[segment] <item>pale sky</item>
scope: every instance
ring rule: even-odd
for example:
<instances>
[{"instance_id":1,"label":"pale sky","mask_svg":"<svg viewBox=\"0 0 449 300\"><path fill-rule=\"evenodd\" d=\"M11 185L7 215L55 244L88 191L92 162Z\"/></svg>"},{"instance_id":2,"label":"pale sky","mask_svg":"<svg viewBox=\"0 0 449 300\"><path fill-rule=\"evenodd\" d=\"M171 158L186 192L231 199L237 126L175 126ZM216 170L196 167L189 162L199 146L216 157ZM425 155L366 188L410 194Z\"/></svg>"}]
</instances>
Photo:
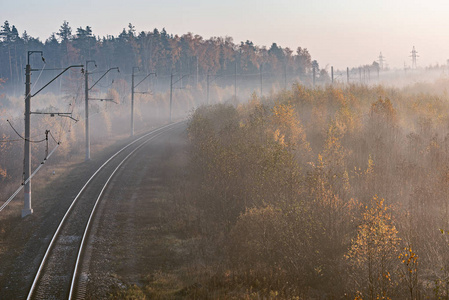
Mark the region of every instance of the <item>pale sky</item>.
<instances>
[{"instance_id":1,"label":"pale sky","mask_svg":"<svg viewBox=\"0 0 449 300\"><path fill-rule=\"evenodd\" d=\"M45 40L54 32L58 31L64 20L68 21L74 34L78 27L91 26L95 35L100 36L112 35L117 36L129 23L133 24L138 32L166 28L167 32L181 35L188 32L200 35L207 39L213 36L232 36L235 43L250 40L260 46L264 45L268 47L274 42L283 47L289 47L294 50L299 46L309 49L313 59L317 59L321 67L333 65L337 68L356 67L363 64L369 64L378 59L380 51L386 58L386 63L391 67L403 68L404 64L411 65L410 51L414 45L418 53L418 66L426 66L430 64L445 64L449 56L449 0L408 1L398 0L258 0L226 0L222 1L208 0L193 0L189 1L175 0L80 0L76 1L48 0L9 1L3 0L0 6L0 22L7 20L19 30L20 34L25 30L32 36Z\"/></svg>"}]
</instances>

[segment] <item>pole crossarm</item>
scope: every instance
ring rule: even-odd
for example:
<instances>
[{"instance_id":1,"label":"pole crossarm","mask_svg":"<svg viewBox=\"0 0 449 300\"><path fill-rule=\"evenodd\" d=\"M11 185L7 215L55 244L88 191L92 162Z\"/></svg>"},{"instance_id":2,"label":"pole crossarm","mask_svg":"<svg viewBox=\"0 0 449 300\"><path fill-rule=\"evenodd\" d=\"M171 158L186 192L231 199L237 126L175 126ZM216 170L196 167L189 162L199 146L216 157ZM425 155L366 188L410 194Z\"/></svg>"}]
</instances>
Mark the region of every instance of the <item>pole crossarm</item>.
<instances>
[{"instance_id":1,"label":"pole crossarm","mask_svg":"<svg viewBox=\"0 0 449 300\"><path fill-rule=\"evenodd\" d=\"M230 76L234 76L234 74L230 75L226 75L222 74L223 75L208 75L208 76L213 78L208 82L211 83L217 79L217 78L221 77Z\"/></svg>"},{"instance_id":2,"label":"pole crossarm","mask_svg":"<svg viewBox=\"0 0 449 300\"><path fill-rule=\"evenodd\" d=\"M112 103L119 104L115 101L113 100L115 99L104 98L90 98L87 100L92 100L105 101L114 102Z\"/></svg>"},{"instance_id":3,"label":"pole crossarm","mask_svg":"<svg viewBox=\"0 0 449 300\"><path fill-rule=\"evenodd\" d=\"M30 112L30 114L34 114L49 115L52 117L56 116L55 115L63 117L66 117L71 119L75 121L76 122L80 121L79 120L72 117L72 113L66 112L68 113L60 112Z\"/></svg>"},{"instance_id":4,"label":"pole crossarm","mask_svg":"<svg viewBox=\"0 0 449 300\"><path fill-rule=\"evenodd\" d=\"M95 60L87 60L86 63L86 68L87 70L88 63L94 63L95 67L97 67L96 62Z\"/></svg>"},{"instance_id":5,"label":"pole crossarm","mask_svg":"<svg viewBox=\"0 0 449 300\"><path fill-rule=\"evenodd\" d=\"M140 71L139 67L134 67L132 68L131 87L131 126L130 135L133 136L134 134L134 94L138 93L139 94L153 94L150 92L135 92L135 88L151 75L155 75L156 78L158 73L152 72L145 75L139 75L145 77L136 84L134 84L134 81L136 76L135 71L136 69Z\"/></svg>"},{"instance_id":6,"label":"pole crossarm","mask_svg":"<svg viewBox=\"0 0 449 300\"><path fill-rule=\"evenodd\" d=\"M47 68L43 69L30 69L30 71L58 71L66 69L64 68Z\"/></svg>"},{"instance_id":7,"label":"pole crossarm","mask_svg":"<svg viewBox=\"0 0 449 300\"><path fill-rule=\"evenodd\" d=\"M36 53L40 53L41 55L42 60L45 62L45 60L43 56L43 51L28 51L27 59L27 63L28 65L30 64L29 61L31 54Z\"/></svg>"},{"instance_id":8,"label":"pole crossarm","mask_svg":"<svg viewBox=\"0 0 449 300\"><path fill-rule=\"evenodd\" d=\"M83 68L85 66L83 65L73 65L66 68L55 77L51 80L35 93L30 96L33 97L35 96L41 91L49 85L64 73L68 70L75 67L79 67Z\"/></svg>"},{"instance_id":9,"label":"pole crossarm","mask_svg":"<svg viewBox=\"0 0 449 300\"><path fill-rule=\"evenodd\" d=\"M173 83L173 76L177 74L175 73L174 75L173 72L170 76L170 106L169 121L172 122L172 114L173 96L173 86L180 81L185 77L189 76L190 74L181 75L181 77Z\"/></svg>"},{"instance_id":10,"label":"pole crossarm","mask_svg":"<svg viewBox=\"0 0 449 300\"><path fill-rule=\"evenodd\" d=\"M120 72L118 67L114 67L109 69L91 86L88 90L91 90L105 75L112 70L116 69L119 73Z\"/></svg>"},{"instance_id":11,"label":"pole crossarm","mask_svg":"<svg viewBox=\"0 0 449 300\"><path fill-rule=\"evenodd\" d=\"M135 88L140 84L147 78L151 75L152 75L154 74L157 78L157 73L150 73L146 75L140 82L135 85L134 84L134 88Z\"/></svg>"},{"instance_id":12,"label":"pole crossarm","mask_svg":"<svg viewBox=\"0 0 449 300\"><path fill-rule=\"evenodd\" d=\"M176 81L171 84L171 86L175 85L176 83L180 81L185 77L189 76L191 74L186 74L184 75L183 75Z\"/></svg>"}]
</instances>

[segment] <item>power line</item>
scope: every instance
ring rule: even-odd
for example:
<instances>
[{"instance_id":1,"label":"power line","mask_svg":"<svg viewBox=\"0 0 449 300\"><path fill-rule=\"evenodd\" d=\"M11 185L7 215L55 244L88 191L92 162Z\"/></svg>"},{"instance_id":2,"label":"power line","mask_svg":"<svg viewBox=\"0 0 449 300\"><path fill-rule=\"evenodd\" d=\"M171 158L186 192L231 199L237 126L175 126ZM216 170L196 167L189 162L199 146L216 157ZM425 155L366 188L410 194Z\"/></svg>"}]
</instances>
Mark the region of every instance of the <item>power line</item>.
<instances>
[{"instance_id":1,"label":"power line","mask_svg":"<svg viewBox=\"0 0 449 300\"><path fill-rule=\"evenodd\" d=\"M15 197L24 187L31 179L40 169L45 163L45 162L56 150L59 146L59 143L51 152L40 164L34 172L32 173L30 177L26 179L16 191L8 199L1 207L0 205L0 213Z\"/></svg>"},{"instance_id":2,"label":"power line","mask_svg":"<svg viewBox=\"0 0 449 300\"><path fill-rule=\"evenodd\" d=\"M32 91L36 85L40 78L45 68L46 64L45 59L44 61L44 65L41 70L39 74L37 79L36 80L34 84L30 90L30 91L26 97L28 97L32 92Z\"/></svg>"},{"instance_id":3,"label":"power line","mask_svg":"<svg viewBox=\"0 0 449 300\"><path fill-rule=\"evenodd\" d=\"M7 120L7 121L15 133L23 140L33 143L39 143L45 141L45 137L43 140L34 141L29 139L25 139L23 136L18 133L18 132L13 126L9 120Z\"/></svg>"},{"instance_id":4,"label":"power line","mask_svg":"<svg viewBox=\"0 0 449 300\"><path fill-rule=\"evenodd\" d=\"M72 115L73 113L76 108L77 104L77 100L81 98L80 97L83 85L81 80L78 85L78 89L76 90L75 97L73 97L71 102L67 105L70 106L71 112ZM63 134L71 131L72 126L72 122L70 122L70 120L65 119L61 119L61 123L59 133L59 140L61 140ZM68 123L68 130L65 129L67 125Z\"/></svg>"},{"instance_id":5,"label":"power line","mask_svg":"<svg viewBox=\"0 0 449 300\"><path fill-rule=\"evenodd\" d=\"M55 142L55 143L59 145L60 143L59 141L58 143L52 134L51 131L47 131L51 134L50 135Z\"/></svg>"},{"instance_id":6,"label":"power line","mask_svg":"<svg viewBox=\"0 0 449 300\"><path fill-rule=\"evenodd\" d=\"M13 139L11 140L0 140L0 143L4 143L13 142L22 141L22 139Z\"/></svg>"}]
</instances>

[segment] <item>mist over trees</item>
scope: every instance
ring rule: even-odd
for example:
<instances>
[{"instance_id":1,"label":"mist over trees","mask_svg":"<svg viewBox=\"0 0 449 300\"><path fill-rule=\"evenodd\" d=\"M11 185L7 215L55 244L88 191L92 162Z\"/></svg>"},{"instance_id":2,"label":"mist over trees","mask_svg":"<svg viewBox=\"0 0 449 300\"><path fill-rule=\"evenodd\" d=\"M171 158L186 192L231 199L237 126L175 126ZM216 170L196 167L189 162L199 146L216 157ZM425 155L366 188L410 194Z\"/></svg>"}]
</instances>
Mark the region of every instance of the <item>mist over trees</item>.
<instances>
[{"instance_id":1,"label":"mist over trees","mask_svg":"<svg viewBox=\"0 0 449 300\"><path fill-rule=\"evenodd\" d=\"M115 66L129 73L135 65L140 67L142 72L155 72L159 74L168 74L175 72L192 75L193 83L205 79L206 75L233 74L237 65L237 73L242 74L250 74L259 72L259 68L263 64L263 71L282 76L286 73L302 76L311 72L312 64L311 56L306 48L299 47L295 49L284 48L274 43L268 48L264 46L260 47L248 40L239 44L235 43L231 37L212 37L207 39L189 32L180 36L168 33L165 29L159 30L137 32L131 23L116 36L110 35L103 37L95 36L93 29L89 26L74 29L65 20L58 30L50 35L45 41L32 37L25 30L21 35L15 26L6 21L1 25L0 36L0 78L7 80L4 87L6 92L21 93L24 81L23 71L26 64L26 50L43 50L47 59L47 68L61 68L71 64L78 64L83 63L87 60L95 60L98 66L105 68ZM37 56L30 59L39 59Z\"/></svg>"},{"instance_id":2,"label":"mist over trees","mask_svg":"<svg viewBox=\"0 0 449 300\"><path fill-rule=\"evenodd\" d=\"M97 37L90 26L73 29L67 21L44 41L32 37L5 21L0 31L0 93L22 95L27 50L43 50L47 59L47 68L60 68L94 59L100 68L118 67L128 76L136 66L143 73L155 72L169 78L171 73L190 74L187 80L194 88L184 90L176 103L175 117L185 116L185 112L195 108L188 122L188 141L185 167L175 176L170 203L175 211L167 218L186 242L185 255L189 261L188 277L194 284L180 290L192 298L215 298L219 295L236 295L246 299L449 299L449 208L447 198L449 183L449 119L448 78L441 78L433 84L416 83L401 89L367 84L365 79L380 71L377 62L349 70L347 84L336 83L312 88L300 82L294 83L290 89L262 94L241 92L242 102L232 101L230 87L220 87L210 93L221 96L215 105L204 105L206 75L255 75L256 82L261 69L279 79L289 74L296 80L311 78L312 67L322 81L329 76L305 48L289 49L273 43L269 48L255 45L250 41L235 43L231 37L213 37L208 39L189 33L180 36L167 33L165 29L137 32L131 23L116 36ZM127 133L129 85L123 80L107 90L122 101L109 111L103 110L102 104L91 104L97 116L98 138ZM0 144L0 188L21 178L21 146L8 141L16 135L11 125L0 122L0 132L5 142ZM59 160L70 159L82 151L83 124L71 127L67 120L60 124L40 115L33 132L42 134L48 127L60 134L62 142ZM169 98L166 85L162 91L136 101L142 127L168 122ZM82 106L82 79L79 73L77 92L68 106ZM34 145L33 165L40 164L44 145ZM135 287L150 298L156 298L149 279L149 287ZM47 107L57 104L59 95L47 96ZM36 66L41 58L37 55L31 58ZM5 103L0 109L1 113L8 114Z\"/></svg>"},{"instance_id":3,"label":"mist over trees","mask_svg":"<svg viewBox=\"0 0 449 300\"><path fill-rule=\"evenodd\" d=\"M294 51L288 48L283 48L274 43L269 48L256 46L248 40L239 44L234 43L231 37L213 37L209 39L190 33L181 36L169 34L165 29L137 32L131 23L116 36L110 35L103 37L96 36L91 26L74 28L66 21L44 41L29 35L26 30L22 31L6 20L0 27L0 92L5 96L0 98L0 110L5 118L0 121L0 132L4 141L1 147L3 154L0 160L0 183L9 183L20 178L21 145L16 140L15 134L6 119L10 120L17 130L21 131L22 102L20 100L24 92L25 78L24 70L27 63L27 51L42 51L46 61L44 65L39 55L31 55L29 59L33 69L40 70L44 69L49 72L34 72L32 84L49 82L64 68L71 65L85 64L87 60L95 60L96 69L93 64L89 65L89 72L95 72L89 80L98 79L104 71L112 67L119 67L121 73L108 74L105 85L97 85L95 92L121 103L113 108L99 103L92 103L94 113L106 124L128 122L131 76L134 67L138 67L140 74L157 73L157 79L153 75L148 81L147 96L140 94L136 105L147 105L136 108L137 122L144 123L168 119L168 101L170 86L170 74L182 75L190 74L174 88L174 114L184 114L196 105L205 101L207 75L227 80L225 75L231 75L223 88L214 87L210 88L210 98L219 98L219 102L231 94L230 85L234 84L234 76L236 72L245 79L245 86L253 88L258 86L261 69L272 78L278 81L287 73L296 80L302 76L311 76L312 59L307 49L299 47ZM84 114L82 99L83 74L77 69L73 69L58 78L56 82L45 88L45 98L33 102L33 109L47 112L64 111L72 112L74 117L81 121ZM73 142L81 138L84 125L77 124L77 129L71 130L71 125L59 125L70 121L59 121L41 120L44 116L33 116L39 122L39 126L33 124L33 134L38 135L53 126L64 128L57 137L63 138L63 132L69 132L65 145L72 153L79 143ZM182 90L183 98L175 97L180 91L179 86L183 87L187 85L195 88ZM239 88L243 98L250 94L249 90L243 91L243 83ZM122 134L124 126L114 126L121 129L114 134ZM112 134L110 130L100 133L100 136ZM33 164L39 163L41 159L33 158ZM264 82L267 92L270 88L270 84ZM150 79L157 82L151 84Z\"/></svg>"},{"instance_id":4,"label":"mist over trees","mask_svg":"<svg viewBox=\"0 0 449 300\"><path fill-rule=\"evenodd\" d=\"M240 290L244 299L443 299L449 298L448 256L449 250L447 234L449 212L447 203L449 144L447 92L442 95L425 93L420 85L401 89L362 85L332 86L313 89L294 84L292 89L259 99L255 94L248 103L236 107L224 104L199 108L191 117L188 129L190 149L185 197L178 203L192 213L186 221L197 225L196 229L204 240L202 257L216 272L213 280L203 283L196 293L215 293L218 289L226 296ZM432 86L444 86L449 82L445 79ZM196 216L197 223L190 221Z\"/></svg>"}]
</instances>

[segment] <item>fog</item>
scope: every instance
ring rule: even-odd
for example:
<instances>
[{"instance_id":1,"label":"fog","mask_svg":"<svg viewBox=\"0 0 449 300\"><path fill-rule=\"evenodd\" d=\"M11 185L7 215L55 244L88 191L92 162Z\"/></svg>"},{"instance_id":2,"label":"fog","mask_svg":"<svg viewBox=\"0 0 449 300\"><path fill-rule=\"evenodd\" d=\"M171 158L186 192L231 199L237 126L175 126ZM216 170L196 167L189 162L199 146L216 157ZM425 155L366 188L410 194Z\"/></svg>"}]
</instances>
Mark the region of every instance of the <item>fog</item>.
<instances>
[{"instance_id":1,"label":"fog","mask_svg":"<svg viewBox=\"0 0 449 300\"><path fill-rule=\"evenodd\" d=\"M344 68L322 63L302 44L290 49L274 42L269 46L257 45L249 40L236 44L230 36L207 38L189 33L178 35L156 29L138 32L131 23L117 36L97 37L89 26L72 29L67 21L44 42L19 31L6 21L2 28L0 42L0 179L0 204L23 182L24 68L29 59L31 67L31 110L32 170L45 160L46 154L60 144L50 163L54 165L74 165L84 161L85 141L85 94L88 90L89 122L92 160L115 142L131 139L131 103L133 90L135 136L173 121L187 120L183 167L173 173L168 199L174 208L166 222L187 245L183 250L190 263L179 271L190 278L189 287L181 289L187 296L254 298L305 299L309 298L336 299L436 299L449 297L448 265L449 249L447 236L449 211L447 200L449 165L449 65L408 66L391 68L371 60ZM151 283L134 288L151 298ZM35 94L67 67L71 67L41 92ZM160 271L170 279L174 271L168 268ZM47 129L51 135L45 140Z\"/></svg>"}]
</instances>

